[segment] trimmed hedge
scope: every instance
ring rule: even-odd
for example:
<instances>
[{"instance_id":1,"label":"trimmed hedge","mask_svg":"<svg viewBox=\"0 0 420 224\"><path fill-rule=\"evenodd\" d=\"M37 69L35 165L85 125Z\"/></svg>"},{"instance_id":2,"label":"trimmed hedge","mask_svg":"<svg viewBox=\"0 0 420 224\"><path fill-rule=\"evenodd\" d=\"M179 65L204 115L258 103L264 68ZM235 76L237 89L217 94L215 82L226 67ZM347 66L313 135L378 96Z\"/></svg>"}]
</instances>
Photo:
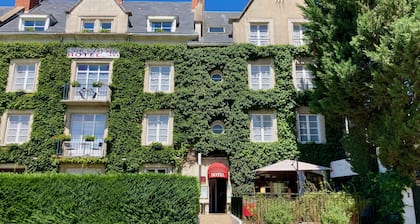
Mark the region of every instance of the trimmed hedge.
<instances>
[{"instance_id":1,"label":"trimmed hedge","mask_svg":"<svg viewBox=\"0 0 420 224\"><path fill-rule=\"evenodd\" d=\"M196 223L199 206L199 186L196 178L176 175L146 174L83 175L45 174L30 174L26 175L6 174L0 174L0 223L137 223Z\"/></svg>"}]
</instances>

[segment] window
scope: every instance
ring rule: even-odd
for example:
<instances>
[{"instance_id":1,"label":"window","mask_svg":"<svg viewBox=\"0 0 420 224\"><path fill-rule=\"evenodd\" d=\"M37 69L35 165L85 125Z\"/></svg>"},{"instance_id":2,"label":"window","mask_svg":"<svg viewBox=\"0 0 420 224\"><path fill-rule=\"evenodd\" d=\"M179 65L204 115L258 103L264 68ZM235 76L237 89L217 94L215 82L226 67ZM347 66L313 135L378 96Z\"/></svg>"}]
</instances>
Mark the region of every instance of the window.
<instances>
[{"instance_id":1,"label":"window","mask_svg":"<svg viewBox=\"0 0 420 224\"><path fill-rule=\"evenodd\" d=\"M225 32L224 27L209 27L209 28L208 32L211 33L223 33Z\"/></svg>"},{"instance_id":2,"label":"window","mask_svg":"<svg viewBox=\"0 0 420 224\"><path fill-rule=\"evenodd\" d=\"M277 132L276 127L277 127L274 113L269 112L265 113L261 113L257 112L255 113L251 113L251 141L254 142L273 142L277 141Z\"/></svg>"},{"instance_id":3,"label":"window","mask_svg":"<svg viewBox=\"0 0 420 224\"><path fill-rule=\"evenodd\" d=\"M2 143L5 145L10 144L20 144L24 143L28 141L30 137L32 118L32 112L12 111L14 112L7 112L3 115L2 120L2 126L3 134L4 138Z\"/></svg>"},{"instance_id":4,"label":"window","mask_svg":"<svg viewBox=\"0 0 420 224\"><path fill-rule=\"evenodd\" d=\"M97 32L104 33L108 33L112 32L112 28L113 20L108 18L102 19L95 19L89 18L87 19L82 19L81 30L81 32L86 33L99 33Z\"/></svg>"},{"instance_id":5,"label":"window","mask_svg":"<svg viewBox=\"0 0 420 224\"><path fill-rule=\"evenodd\" d=\"M85 136L95 136L94 141L103 142L106 126L106 118L107 118L106 114L81 114L75 113L70 115L70 133L72 141L81 141L79 142L85 141Z\"/></svg>"},{"instance_id":6,"label":"window","mask_svg":"<svg viewBox=\"0 0 420 224\"><path fill-rule=\"evenodd\" d=\"M61 172L63 173L72 174L90 174L88 175L97 174L104 174L104 169L102 168L63 168Z\"/></svg>"},{"instance_id":7,"label":"window","mask_svg":"<svg viewBox=\"0 0 420 224\"><path fill-rule=\"evenodd\" d=\"M150 113L146 114L143 123L143 132L142 141L143 145L150 145L155 142L159 142L163 145L172 145L172 130L173 120L172 115L170 111L161 111L163 112Z\"/></svg>"},{"instance_id":8,"label":"window","mask_svg":"<svg viewBox=\"0 0 420 224\"><path fill-rule=\"evenodd\" d=\"M76 63L76 72L74 81L72 82L74 98L77 99L106 99L108 96L108 85L110 73L110 63Z\"/></svg>"},{"instance_id":9,"label":"window","mask_svg":"<svg viewBox=\"0 0 420 224\"><path fill-rule=\"evenodd\" d=\"M295 23L293 23L293 27L292 42L294 46L301 46L305 44L304 41L304 32L305 28L301 24Z\"/></svg>"},{"instance_id":10,"label":"window","mask_svg":"<svg viewBox=\"0 0 420 224\"><path fill-rule=\"evenodd\" d=\"M249 64L248 68L249 72L249 85L250 89L257 90L263 90L275 88L274 87L275 82L274 77L274 71L272 63L266 60L259 60L261 61L256 61Z\"/></svg>"},{"instance_id":11,"label":"window","mask_svg":"<svg viewBox=\"0 0 420 224\"><path fill-rule=\"evenodd\" d=\"M92 20L83 20L83 25L82 32L87 33L93 33L94 31L95 22Z\"/></svg>"},{"instance_id":12,"label":"window","mask_svg":"<svg viewBox=\"0 0 420 224\"><path fill-rule=\"evenodd\" d=\"M170 165L160 164L145 164L143 168L143 172L148 173L154 173L169 174L173 172L173 167L169 166Z\"/></svg>"},{"instance_id":13,"label":"window","mask_svg":"<svg viewBox=\"0 0 420 224\"><path fill-rule=\"evenodd\" d=\"M152 16L148 17L147 27L147 31L150 32L175 32L176 28L176 21L175 17L171 16Z\"/></svg>"},{"instance_id":14,"label":"window","mask_svg":"<svg viewBox=\"0 0 420 224\"><path fill-rule=\"evenodd\" d=\"M100 32L107 33L111 32L112 24L112 22L110 21L100 21L101 25L101 28Z\"/></svg>"},{"instance_id":15,"label":"window","mask_svg":"<svg viewBox=\"0 0 420 224\"><path fill-rule=\"evenodd\" d=\"M314 88L313 81L312 73L304 64L300 64L296 62L294 67L295 67L294 81L296 89L301 90L307 90L312 89Z\"/></svg>"},{"instance_id":16,"label":"window","mask_svg":"<svg viewBox=\"0 0 420 224\"><path fill-rule=\"evenodd\" d=\"M146 62L146 72L145 77L144 88L145 92L159 92L172 93L174 88L173 84L174 76L173 74L174 72L173 62Z\"/></svg>"},{"instance_id":17,"label":"window","mask_svg":"<svg viewBox=\"0 0 420 224\"><path fill-rule=\"evenodd\" d=\"M310 142L321 143L325 142L323 135L324 128L323 127L323 118L321 115L317 114L298 114L297 118L298 120L298 141L301 143L308 143Z\"/></svg>"},{"instance_id":18,"label":"window","mask_svg":"<svg viewBox=\"0 0 420 224\"><path fill-rule=\"evenodd\" d=\"M39 61L35 59L23 59L21 60L12 60L12 61L9 67L9 76L8 80L7 91L17 91L34 92L36 88L39 64Z\"/></svg>"},{"instance_id":19,"label":"window","mask_svg":"<svg viewBox=\"0 0 420 224\"><path fill-rule=\"evenodd\" d=\"M68 157L104 157L106 153L106 144L104 141L107 131L107 117L106 110L102 108L81 107L79 108L69 108L66 113L66 125L64 133L70 135L70 140L64 140L60 148L57 148L57 152L59 156Z\"/></svg>"},{"instance_id":20,"label":"window","mask_svg":"<svg viewBox=\"0 0 420 224\"><path fill-rule=\"evenodd\" d=\"M251 43L256 45L259 46L265 46L270 44L270 37L269 32L268 23L251 23L250 26L250 34L249 38Z\"/></svg>"},{"instance_id":21,"label":"window","mask_svg":"<svg viewBox=\"0 0 420 224\"><path fill-rule=\"evenodd\" d=\"M211 125L212 132L215 134L220 134L224 133L224 123L221 121L214 121Z\"/></svg>"},{"instance_id":22,"label":"window","mask_svg":"<svg viewBox=\"0 0 420 224\"><path fill-rule=\"evenodd\" d=\"M223 80L223 76L221 71L217 70L216 70L212 72L211 72L210 76L212 81L217 82L221 82Z\"/></svg>"},{"instance_id":23,"label":"window","mask_svg":"<svg viewBox=\"0 0 420 224\"><path fill-rule=\"evenodd\" d=\"M50 16L48 15L38 15L28 14L24 14L20 16L19 25L19 31L43 31L47 30L50 24L51 20Z\"/></svg>"}]
</instances>

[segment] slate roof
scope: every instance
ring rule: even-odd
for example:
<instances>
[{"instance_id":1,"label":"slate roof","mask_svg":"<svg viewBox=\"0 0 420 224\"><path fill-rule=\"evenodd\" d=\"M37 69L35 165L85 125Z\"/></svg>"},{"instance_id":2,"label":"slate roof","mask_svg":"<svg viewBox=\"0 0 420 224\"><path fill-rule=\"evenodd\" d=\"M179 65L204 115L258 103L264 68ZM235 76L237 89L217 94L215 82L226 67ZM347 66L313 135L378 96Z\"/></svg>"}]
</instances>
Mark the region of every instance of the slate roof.
<instances>
[{"instance_id":1,"label":"slate roof","mask_svg":"<svg viewBox=\"0 0 420 224\"><path fill-rule=\"evenodd\" d=\"M6 7L0 6L0 17L7 13L8 12L12 9L14 8L12 7Z\"/></svg>"},{"instance_id":2,"label":"slate roof","mask_svg":"<svg viewBox=\"0 0 420 224\"><path fill-rule=\"evenodd\" d=\"M203 25L203 30L201 42L212 43L233 43L233 41L231 36L232 32L232 24L229 24L229 18L236 17L240 15L240 13L228 12L204 12ZM224 27L225 32L223 33L210 33L209 30L210 27Z\"/></svg>"},{"instance_id":3,"label":"slate roof","mask_svg":"<svg viewBox=\"0 0 420 224\"><path fill-rule=\"evenodd\" d=\"M39 33L64 33L65 29L66 19L66 10L70 9L78 0L45 0L40 3L40 5L34 8L29 12L24 14L28 15L32 14L37 15L52 15L57 22L51 26L45 31ZM18 17L1 27L0 28L0 32L19 32L18 28L19 22L19 17Z\"/></svg>"},{"instance_id":4,"label":"slate roof","mask_svg":"<svg viewBox=\"0 0 420 224\"><path fill-rule=\"evenodd\" d=\"M147 16L176 16L178 19L178 26L175 33L190 34L194 33L194 18L190 2L123 2L123 8L132 13L132 16L129 16L129 20L131 25L128 29L128 33L147 33ZM70 10L79 0L43 0L40 5L34 8L28 13L24 14L31 14L52 15L57 22L51 26L45 31L40 31L40 33L65 33L66 15L66 11ZM17 17L0 28L0 32L18 32L19 18Z\"/></svg>"},{"instance_id":5,"label":"slate roof","mask_svg":"<svg viewBox=\"0 0 420 224\"><path fill-rule=\"evenodd\" d=\"M194 33L194 15L191 6L191 2L123 2L123 5L126 10L132 13L132 16L129 17L130 24L132 25L128 30L129 33L143 33L147 32L147 16L176 16L179 22L177 27L175 33Z\"/></svg>"}]
</instances>

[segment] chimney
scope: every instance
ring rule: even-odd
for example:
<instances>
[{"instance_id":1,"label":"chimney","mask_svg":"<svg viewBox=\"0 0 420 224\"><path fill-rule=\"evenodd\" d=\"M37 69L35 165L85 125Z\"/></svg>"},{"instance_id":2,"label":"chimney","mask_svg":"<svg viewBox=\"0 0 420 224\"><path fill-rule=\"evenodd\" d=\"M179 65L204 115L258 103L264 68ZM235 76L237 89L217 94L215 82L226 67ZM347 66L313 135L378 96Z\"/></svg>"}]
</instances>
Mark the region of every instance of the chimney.
<instances>
[{"instance_id":1,"label":"chimney","mask_svg":"<svg viewBox=\"0 0 420 224\"><path fill-rule=\"evenodd\" d=\"M117 0L118 3L121 4L123 3L123 0Z\"/></svg>"},{"instance_id":2,"label":"chimney","mask_svg":"<svg viewBox=\"0 0 420 224\"><path fill-rule=\"evenodd\" d=\"M26 12L33 8L39 4L39 0L16 0L15 3L15 7L24 7L25 12Z\"/></svg>"},{"instance_id":3,"label":"chimney","mask_svg":"<svg viewBox=\"0 0 420 224\"><path fill-rule=\"evenodd\" d=\"M192 9L195 9L197 5L199 0L192 0Z\"/></svg>"}]
</instances>

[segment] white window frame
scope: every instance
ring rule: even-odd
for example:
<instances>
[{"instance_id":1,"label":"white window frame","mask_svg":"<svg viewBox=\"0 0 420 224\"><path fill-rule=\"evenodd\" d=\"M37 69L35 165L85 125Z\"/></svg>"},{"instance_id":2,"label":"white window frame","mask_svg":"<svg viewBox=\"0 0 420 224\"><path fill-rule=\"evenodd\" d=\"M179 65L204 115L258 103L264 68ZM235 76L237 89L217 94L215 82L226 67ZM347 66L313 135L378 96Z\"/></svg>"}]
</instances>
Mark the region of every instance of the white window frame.
<instances>
[{"instance_id":1,"label":"white window frame","mask_svg":"<svg viewBox=\"0 0 420 224\"><path fill-rule=\"evenodd\" d=\"M266 90L273 89L275 85L275 77L274 64L272 59L258 59L260 60L253 61L249 61L248 64L248 80L249 88L253 90ZM264 66L268 66L269 68L269 72L270 86L267 88L263 88L263 82L261 74L258 78L258 87L255 88L253 84L254 84L252 80L252 69L255 65L259 67Z\"/></svg>"},{"instance_id":2,"label":"white window frame","mask_svg":"<svg viewBox=\"0 0 420 224\"><path fill-rule=\"evenodd\" d=\"M325 119L323 115L310 113L310 112L308 107L300 107L297 112L296 114L297 132L298 142L304 144L313 142L319 144L326 143L325 130ZM309 118L310 116L314 116L316 117L317 127L317 133L318 141L311 141L310 138L311 135L310 130ZM304 141L302 140L301 129L301 120L300 116L304 116L306 119L305 118L306 125L305 129L306 131L305 136L307 136L309 140Z\"/></svg>"},{"instance_id":3,"label":"white window frame","mask_svg":"<svg viewBox=\"0 0 420 224\"><path fill-rule=\"evenodd\" d=\"M111 59L74 59L73 61L72 59L71 70L71 75L70 82L76 81L78 77L78 65L84 64L91 65L95 65L106 64L109 66L107 83L106 82L102 84L106 85L99 88L106 89L106 93L101 95L100 93L99 95L95 98L99 100L102 99L109 99L110 95L110 91L107 87L111 82L112 78L113 64L113 60ZM80 95L75 92L76 91L81 88L77 87L70 87L69 98L74 98L79 99ZM94 94L95 93L87 92L87 99L91 99L92 98L88 95L90 94ZM87 84L89 83L80 83L82 85ZM96 81L101 81L98 79L96 79ZM94 90L98 88L96 87L95 86Z\"/></svg>"},{"instance_id":4,"label":"white window frame","mask_svg":"<svg viewBox=\"0 0 420 224\"><path fill-rule=\"evenodd\" d=\"M15 59L13 60L12 60L9 66L9 71L8 80L7 84L6 89L7 92L11 92L22 91L26 93L31 93L36 91L37 90L38 80L38 76L40 64L40 61L37 59ZM35 65L33 89L26 89L27 83L27 74L25 74L24 87L23 89L19 89L15 88L15 84L16 80L18 66L22 65Z\"/></svg>"},{"instance_id":5,"label":"white window frame","mask_svg":"<svg viewBox=\"0 0 420 224\"><path fill-rule=\"evenodd\" d=\"M167 93L173 93L174 91L174 72L175 74L174 67L174 63L171 61L148 61L147 63L146 61L144 84L144 89L143 87L144 92L154 93L158 92ZM151 70L152 67L168 67L170 68L169 79L169 89L163 91L161 88L162 81L159 77L159 86L158 90L152 90L151 87L152 82L151 81L152 77Z\"/></svg>"},{"instance_id":6,"label":"white window frame","mask_svg":"<svg viewBox=\"0 0 420 224\"><path fill-rule=\"evenodd\" d=\"M1 118L0 129L0 134L1 138L0 145L15 144L21 144L25 143L29 141L31 136L31 132L33 120L33 113L34 112L30 111L29 111L7 110L3 115ZM25 141L21 142L15 141L9 142L7 141L7 137L9 130L9 126L8 128L9 122L9 117L11 116L29 116L28 128L27 133L27 137ZM22 130L18 127L18 132ZM15 135L18 136L18 134Z\"/></svg>"},{"instance_id":7,"label":"white window frame","mask_svg":"<svg viewBox=\"0 0 420 224\"><path fill-rule=\"evenodd\" d=\"M254 44L258 46L263 46L272 45L270 44L274 43L274 31L273 20L271 19L250 19L245 23L247 27L245 29L247 32L247 42L250 43ZM263 41L259 38L258 37L255 41L253 38L251 38L252 31L251 33L251 26L253 25L267 25L267 34L268 42L260 42Z\"/></svg>"},{"instance_id":8,"label":"white window frame","mask_svg":"<svg viewBox=\"0 0 420 224\"><path fill-rule=\"evenodd\" d=\"M172 23L171 27L171 31L169 32L174 32L176 31L177 21L175 16L148 16L147 19L147 32L157 32L153 30L152 23L157 22L170 22Z\"/></svg>"},{"instance_id":9,"label":"white window frame","mask_svg":"<svg viewBox=\"0 0 420 224\"><path fill-rule=\"evenodd\" d=\"M84 17L80 18L80 32L85 33L108 33L115 32L115 18L113 17ZM85 32L84 25L85 22L93 22L94 25L93 30L92 32ZM108 30L104 32L102 30L102 22L107 22L111 23L111 29Z\"/></svg>"},{"instance_id":10,"label":"white window frame","mask_svg":"<svg viewBox=\"0 0 420 224\"><path fill-rule=\"evenodd\" d=\"M150 111L145 113L143 118L142 125L142 145L146 146L150 146L151 145L155 142L160 142L162 145L169 146L173 144L173 112L170 110L162 110L158 111ZM159 139L158 133L160 129L158 126L158 128L156 136L158 139L155 139L151 141L150 142L148 138L149 134L149 118L153 116L167 116L168 118L167 129L167 139L165 142L159 141Z\"/></svg>"},{"instance_id":11,"label":"white window frame","mask_svg":"<svg viewBox=\"0 0 420 224\"><path fill-rule=\"evenodd\" d=\"M25 30L24 22L27 21L43 21L45 22L43 31L45 31L49 28L50 22L50 16L48 15L43 15L27 14L23 14L19 16L19 31L33 32Z\"/></svg>"},{"instance_id":12,"label":"white window frame","mask_svg":"<svg viewBox=\"0 0 420 224\"><path fill-rule=\"evenodd\" d=\"M277 120L275 111L253 111L251 112L250 113L250 138L251 142L274 142L278 141L277 130ZM254 118L260 118L262 122L263 121L265 116L266 117L268 116L271 120L272 128L272 133L270 134L271 138L272 139L265 139L265 135L267 130L263 127L260 127L259 129L261 137L260 141L256 139L256 133L254 133L254 122L255 122Z\"/></svg>"},{"instance_id":13,"label":"white window frame","mask_svg":"<svg viewBox=\"0 0 420 224\"><path fill-rule=\"evenodd\" d=\"M312 73L307 66L310 62L299 60L293 60L293 81L295 88L299 91L310 90L315 88L314 82L314 78ZM297 67L302 66L302 72L301 76L303 77L298 77L298 71ZM302 85L303 82L303 87Z\"/></svg>"},{"instance_id":14,"label":"white window frame","mask_svg":"<svg viewBox=\"0 0 420 224\"><path fill-rule=\"evenodd\" d=\"M304 29L301 29L301 38L299 38L299 43L295 42L294 35L294 26L297 25L302 26L303 23L308 22L306 19L290 19L288 20L289 36L289 44L295 46L302 46L306 44L304 40L305 40L305 37L303 33Z\"/></svg>"}]
</instances>

